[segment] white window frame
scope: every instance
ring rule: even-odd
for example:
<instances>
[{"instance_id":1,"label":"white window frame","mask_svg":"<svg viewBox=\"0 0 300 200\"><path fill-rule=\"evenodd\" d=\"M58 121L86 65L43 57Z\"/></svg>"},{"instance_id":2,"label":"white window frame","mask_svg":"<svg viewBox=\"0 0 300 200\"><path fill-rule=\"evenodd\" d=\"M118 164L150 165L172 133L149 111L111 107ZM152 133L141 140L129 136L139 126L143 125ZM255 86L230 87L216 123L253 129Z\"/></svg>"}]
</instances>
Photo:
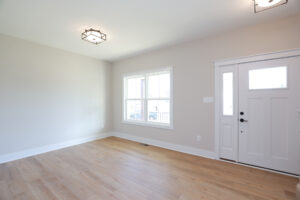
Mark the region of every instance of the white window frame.
<instances>
[{"instance_id":1,"label":"white window frame","mask_svg":"<svg viewBox=\"0 0 300 200\"><path fill-rule=\"evenodd\" d=\"M162 68L158 68L154 70L150 70L133 73L129 74L125 74L123 77L123 113L122 122L126 124L130 124L135 125L152 127L159 128L169 129L173 129L173 68L171 67L164 67ZM157 73L163 72L165 71L169 71L170 75L170 98L148 98L148 76L152 74ZM149 100L169 100L170 102L170 122L169 124L157 122L154 122L148 121L148 106L147 101ZM134 78L136 77L145 77L145 97L140 99L129 99L126 97L127 91L127 79ZM126 119L127 113L127 108L126 104L127 100L142 100L144 103L144 120L130 120Z\"/></svg>"}]
</instances>

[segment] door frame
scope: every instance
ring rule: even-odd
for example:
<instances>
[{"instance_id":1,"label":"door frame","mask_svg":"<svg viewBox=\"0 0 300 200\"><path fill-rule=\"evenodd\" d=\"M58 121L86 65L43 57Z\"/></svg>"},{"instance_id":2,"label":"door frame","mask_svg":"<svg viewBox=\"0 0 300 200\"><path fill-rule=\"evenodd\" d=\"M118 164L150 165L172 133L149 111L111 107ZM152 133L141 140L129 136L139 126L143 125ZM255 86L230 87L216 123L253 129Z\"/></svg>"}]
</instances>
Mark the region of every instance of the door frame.
<instances>
[{"instance_id":1,"label":"door frame","mask_svg":"<svg viewBox=\"0 0 300 200\"><path fill-rule=\"evenodd\" d=\"M298 49L294 49L282 51L267 53L255 55L243 57L227 59L217 61L216 60L214 64L215 66L215 74L214 72L215 79L214 83L215 85L215 106L214 104L215 110L214 121L215 121L214 125L215 147L215 152L218 160L219 158L220 160L220 147L219 149L220 141L220 128L219 117L221 114L221 110L220 106L221 100L221 91L220 68L225 67L231 65L240 65L238 64L253 62L270 60L282 58L286 58L300 56L300 48L296 48ZM234 98L238 98L238 95L235 95ZM238 102L238 99L235 99L234 102ZM236 161L237 163L238 161L238 157Z\"/></svg>"}]
</instances>

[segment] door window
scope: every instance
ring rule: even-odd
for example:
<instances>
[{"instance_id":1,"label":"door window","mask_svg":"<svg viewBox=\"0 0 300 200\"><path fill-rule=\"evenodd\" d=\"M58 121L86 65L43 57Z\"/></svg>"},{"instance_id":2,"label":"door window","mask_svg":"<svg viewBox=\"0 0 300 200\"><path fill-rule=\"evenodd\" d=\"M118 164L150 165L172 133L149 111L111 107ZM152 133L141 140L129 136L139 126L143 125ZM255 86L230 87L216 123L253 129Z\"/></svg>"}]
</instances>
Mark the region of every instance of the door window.
<instances>
[{"instance_id":1,"label":"door window","mask_svg":"<svg viewBox=\"0 0 300 200\"><path fill-rule=\"evenodd\" d=\"M223 115L226 116L232 116L233 114L233 72L225 72L227 73L223 73Z\"/></svg>"},{"instance_id":2,"label":"door window","mask_svg":"<svg viewBox=\"0 0 300 200\"><path fill-rule=\"evenodd\" d=\"M259 69L249 70L249 88L250 90L269 89L278 89L287 88L287 68L286 66L282 66L280 67L267 68Z\"/></svg>"}]
</instances>

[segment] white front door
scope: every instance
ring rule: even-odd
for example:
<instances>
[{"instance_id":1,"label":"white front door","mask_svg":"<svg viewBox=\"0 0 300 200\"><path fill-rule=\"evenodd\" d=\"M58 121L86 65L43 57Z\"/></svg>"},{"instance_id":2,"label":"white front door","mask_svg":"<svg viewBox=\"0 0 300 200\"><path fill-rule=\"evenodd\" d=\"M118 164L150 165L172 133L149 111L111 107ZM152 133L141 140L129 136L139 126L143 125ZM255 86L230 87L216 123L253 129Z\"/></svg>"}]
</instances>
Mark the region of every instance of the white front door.
<instances>
[{"instance_id":1,"label":"white front door","mask_svg":"<svg viewBox=\"0 0 300 200\"><path fill-rule=\"evenodd\" d=\"M221 158L230 160L237 161L238 155L238 128L237 130L238 123L237 119L238 115L237 89L237 65L232 65L230 66L222 67L219 72L218 76L220 77L221 99L222 99L220 105L221 110L220 121L220 138L219 142L220 152L220 156Z\"/></svg>"},{"instance_id":2,"label":"white front door","mask_svg":"<svg viewBox=\"0 0 300 200\"><path fill-rule=\"evenodd\" d=\"M300 164L300 57L293 57L291 58L277 59L273 60L247 63L239 65L239 93L238 98L239 102L238 121L239 119L238 128L238 160L239 162L296 174L299 174Z\"/></svg>"}]
</instances>

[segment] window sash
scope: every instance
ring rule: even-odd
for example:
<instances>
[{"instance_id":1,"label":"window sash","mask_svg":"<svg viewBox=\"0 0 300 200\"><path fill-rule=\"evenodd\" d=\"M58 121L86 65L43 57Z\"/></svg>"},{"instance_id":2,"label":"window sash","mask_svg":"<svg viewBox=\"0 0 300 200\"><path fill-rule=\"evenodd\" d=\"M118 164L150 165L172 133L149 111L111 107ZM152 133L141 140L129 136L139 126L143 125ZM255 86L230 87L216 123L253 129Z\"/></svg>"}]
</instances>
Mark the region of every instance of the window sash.
<instances>
[{"instance_id":1,"label":"window sash","mask_svg":"<svg viewBox=\"0 0 300 200\"><path fill-rule=\"evenodd\" d=\"M170 125L171 123L171 113L172 115L171 108L171 100L169 99L148 99L147 101L146 99L147 111L145 114L146 114L146 118L145 118L147 122L161 124L166 125ZM159 121L155 121L150 119L150 120L148 119L149 115L152 112L149 112L149 108L148 105L150 101L168 101L169 106L168 107L168 120L169 122L167 123L162 121L163 111L162 113L160 109L160 112L156 112L156 117L159 116L158 118L162 119Z\"/></svg>"},{"instance_id":2,"label":"window sash","mask_svg":"<svg viewBox=\"0 0 300 200\"><path fill-rule=\"evenodd\" d=\"M123 89L124 93L123 108L123 120L126 121L134 123L141 123L147 125L147 124L151 125L151 124L160 126L165 127L170 127L172 126L173 112L172 108L173 110L172 104L173 106L172 97L172 85L173 87L172 80L173 82L172 75L172 70L173 69L169 68L167 69L159 70L152 72L150 72L142 73L130 76L124 76L124 85ZM161 75L159 74L169 74L170 76L170 88L169 97L167 98L148 98L148 92L149 76L157 75ZM165 100L169 101L169 123L157 122L149 121L148 118L148 101L150 101L151 100ZM144 98L129 98L127 97L128 91L128 79L137 78L141 78L139 77L144 77L145 82L144 83ZM127 101L129 101L130 100L139 100L145 102L143 103L144 109L143 107L144 113L143 120L135 120L127 119L127 112L128 110L127 105Z\"/></svg>"},{"instance_id":3,"label":"window sash","mask_svg":"<svg viewBox=\"0 0 300 200\"><path fill-rule=\"evenodd\" d=\"M132 99L128 99L124 101L124 104L126 112L124 112L124 120L130 121L143 122L145 121L145 112L146 112L145 108L145 104L146 100L141 99L137 99L131 100ZM127 116L128 113L127 112L128 109L127 106L128 101L140 101L142 102L141 113L144 113L140 116L142 116L142 119L128 119Z\"/></svg>"}]
</instances>

